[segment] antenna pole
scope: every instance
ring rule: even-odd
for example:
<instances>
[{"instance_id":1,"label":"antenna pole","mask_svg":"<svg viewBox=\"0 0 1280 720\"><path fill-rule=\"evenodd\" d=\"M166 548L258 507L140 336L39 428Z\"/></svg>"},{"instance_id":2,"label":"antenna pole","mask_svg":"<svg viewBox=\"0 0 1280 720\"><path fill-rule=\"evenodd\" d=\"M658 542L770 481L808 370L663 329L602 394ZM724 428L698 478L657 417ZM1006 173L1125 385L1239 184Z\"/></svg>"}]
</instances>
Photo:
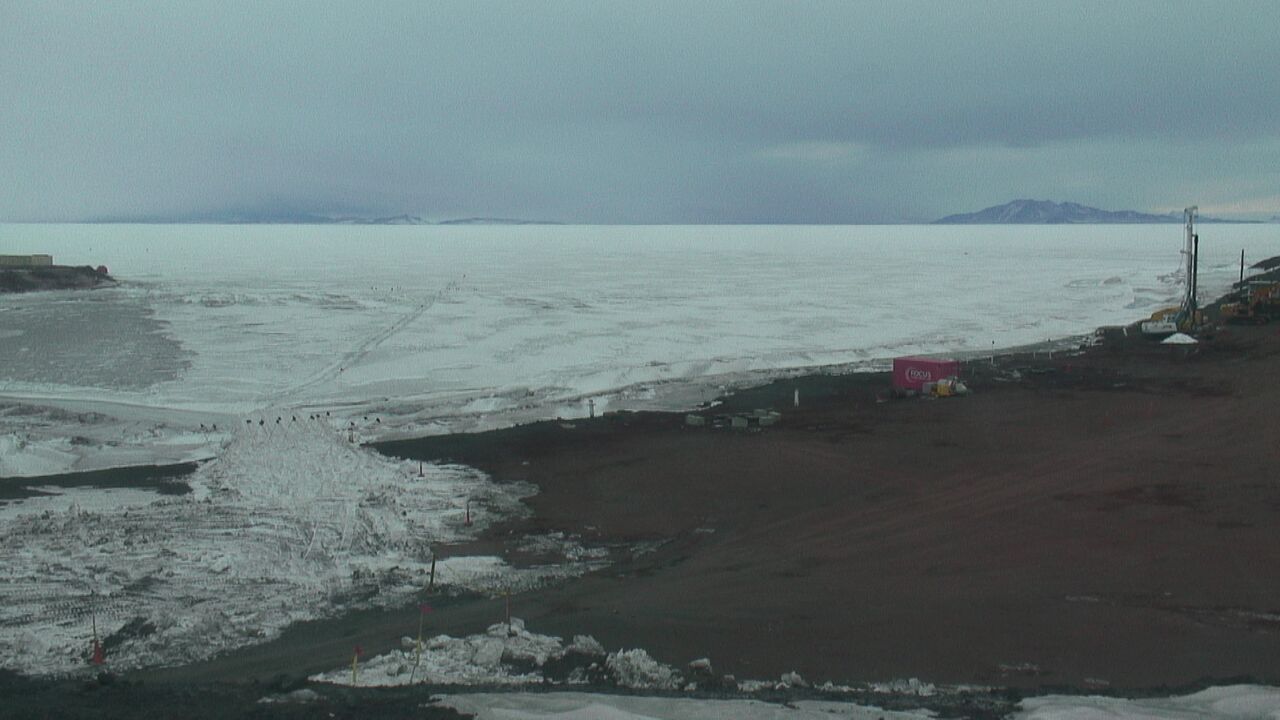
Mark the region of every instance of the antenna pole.
<instances>
[{"instance_id":1,"label":"antenna pole","mask_svg":"<svg viewBox=\"0 0 1280 720\"><path fill-rule=\"evenodd\" d=\"M1198 267L1196 254L1198 250L1198 238L1194 232L1194 220L1198 210L1198 206L1191 206L1184 209L1184 215L1186 234L1187 272L1187 293L1184 304L1185 321L1190 324L1194 322L1194 317L1196 309L1196 275Z\"/></svg>"}]
</instances>

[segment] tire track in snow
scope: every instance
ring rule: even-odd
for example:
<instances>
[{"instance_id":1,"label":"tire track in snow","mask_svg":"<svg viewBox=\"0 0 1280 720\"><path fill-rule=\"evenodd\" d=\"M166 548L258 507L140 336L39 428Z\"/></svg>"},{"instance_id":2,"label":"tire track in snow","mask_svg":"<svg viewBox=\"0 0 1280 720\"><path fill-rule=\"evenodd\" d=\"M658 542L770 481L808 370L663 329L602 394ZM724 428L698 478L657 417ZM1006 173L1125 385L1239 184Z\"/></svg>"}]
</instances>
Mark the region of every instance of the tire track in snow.
<instances>
[{"instance_id":1,"label":"tire track in snow","mask_svg":"<svg viewBox=\"0 0 1280 720\"><path fill-rule=\"evenodd\" d=\"M413 309L385 328L367 338L336 361L308 378L268 398L267 407L279 405L297 396L306 390L336 379L347 367L351 367L386 341L400 332L421 317L450 292L460 287L458 281L451 281L426 302Z\"/></svg>"}]
</instances>

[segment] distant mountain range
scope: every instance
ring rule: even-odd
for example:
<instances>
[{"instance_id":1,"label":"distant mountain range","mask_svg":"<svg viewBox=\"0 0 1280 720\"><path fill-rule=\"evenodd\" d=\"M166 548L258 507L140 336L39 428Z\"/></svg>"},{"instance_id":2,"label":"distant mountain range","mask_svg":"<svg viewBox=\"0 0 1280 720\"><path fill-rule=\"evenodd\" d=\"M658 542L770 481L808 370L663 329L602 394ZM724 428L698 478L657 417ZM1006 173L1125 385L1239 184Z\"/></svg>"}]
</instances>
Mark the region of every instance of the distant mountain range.
<instances>
[{"instance_id":1,"label":"distant mountain range","mask_svg":"<svg viewBox=\"0 0 1280 720\"><path fill-rule=\"evenodd\" d=\"M399 215L390 217L370 218L338 218L331 221L336 223L349 224L376 225L557 225L562 223L551 221L488 217L474 217L436 221L425 220L419 216L407 215Z\"/></svg>"},{"instance_id":2,"label":"distant mountain range","mask_svg":"<svg viewBox=\"0 0 1280 720\"><path fill-rule=\"evenodd\" d=\"M333 216L295 212L226 212L194 215L96 218L89 222L98 223L137 224L328 224L355 225L557 225L561 222L505 218L474 217L436 221L427 220L419 216L406 214L380 217L371 217L348 215Z\"/></svg>"},{"instance_id":3,"label":"distant mountain range","mask_svg":"<svg viewBox=\"0 0 1280 720\"><path fill-rule=\"evenodd\" d=\"M556 221L532 220L504 218L473 217L468 218L445 220L435 223L442 225L558 225L564 224Z\"/></svg>"},{"instance_id":4,"label":"distant mountain range","mask_svg":"<svg viewBox=\"0 0 1280 720\"><path fill-rule=\"evenodd\" d=\"M1178 223L1183 221L1182 213L1171 213L1166 215L1152 214L1129 210L1109 211L1069 202L1062 203L1025 199L1020 199L972 213L950 215L935 221L934 224L1119 224ZM1247 221L1229 220L1200 216L1197 221L1205 223L1253 222Z\"/></svg>"}]
</instances>

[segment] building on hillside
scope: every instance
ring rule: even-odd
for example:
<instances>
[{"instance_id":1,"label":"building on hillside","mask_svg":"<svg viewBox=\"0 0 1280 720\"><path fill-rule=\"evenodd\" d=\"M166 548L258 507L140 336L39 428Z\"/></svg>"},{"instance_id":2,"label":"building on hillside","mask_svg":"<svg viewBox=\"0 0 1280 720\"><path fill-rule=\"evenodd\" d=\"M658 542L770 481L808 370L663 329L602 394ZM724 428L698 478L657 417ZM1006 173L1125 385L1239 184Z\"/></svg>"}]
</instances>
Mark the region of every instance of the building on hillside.
<instances>
[{"instance_id":1,"label":"building on hillside","mask_svg":"<svg viewBox=\"0 0 1280 720\"><path fill-rule=\"evenodd\" d=\"M29 267L52 266L53 262L52 256L47 254L36 254L32 255L0 255L0 267Z\"/></svg>"}]
</instances>

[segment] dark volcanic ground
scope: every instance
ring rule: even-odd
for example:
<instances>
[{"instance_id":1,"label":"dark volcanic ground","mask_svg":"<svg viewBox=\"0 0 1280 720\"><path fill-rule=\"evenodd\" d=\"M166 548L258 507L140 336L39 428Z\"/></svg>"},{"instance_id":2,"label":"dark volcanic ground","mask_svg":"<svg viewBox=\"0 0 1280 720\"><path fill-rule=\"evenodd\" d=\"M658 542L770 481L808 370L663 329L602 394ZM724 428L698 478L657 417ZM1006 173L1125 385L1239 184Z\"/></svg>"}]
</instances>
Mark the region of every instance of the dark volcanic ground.
<instances>
[{"instance_id":1,"label":"dark volcanic ground","mask_svg":"<svg viewBox=\"0 0 1280 720\"><path fill-rule=\"evenodd\" d=\"M783 424L757 432L685 426L682 415L616 415L566 429L552 422L500 432L387 444L382 450L407 457L452 459L481 467L500 480L529 480L541 488L527 529L567 531L601 542L667 539L661 550L636 562L518 600L523 618L542 633L592 633L608 647L641 646L674 665L702 656L740 677L768 678L793 669L813 680L854 681L916 676L935 681L993 684L1146 687L1244 675L1275 682L1280 651L1280 493L1275 471L1280 454L1273 417L1280 398L1275 382L1280 336L1268 327L1226 329L1210 344L1190 349L1123 338L1078 357L1011 357L968 365L973 394L959 399L876 402L883 375L799 380L804 405L789 408L795 381L737 395L727 407L778 407Z\"/></svg>"}]
</instances>

